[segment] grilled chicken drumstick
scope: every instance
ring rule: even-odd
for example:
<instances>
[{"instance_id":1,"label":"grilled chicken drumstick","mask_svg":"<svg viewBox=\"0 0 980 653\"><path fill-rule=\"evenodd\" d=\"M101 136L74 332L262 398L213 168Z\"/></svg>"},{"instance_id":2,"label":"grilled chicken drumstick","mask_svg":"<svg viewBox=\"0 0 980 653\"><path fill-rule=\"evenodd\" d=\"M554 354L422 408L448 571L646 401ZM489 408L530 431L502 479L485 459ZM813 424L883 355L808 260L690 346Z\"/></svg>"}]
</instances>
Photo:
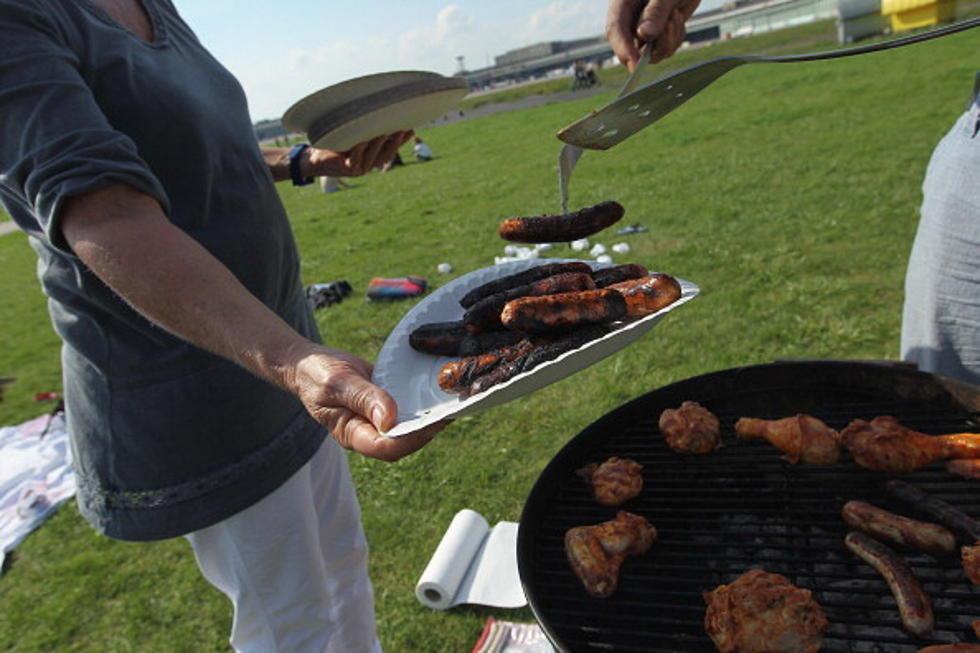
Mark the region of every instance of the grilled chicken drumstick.
<instances>
[{"instance_id":1,"label":"grilled chicken drumstick","mask_svg":"<svg viewBox=\"0 0 980 653\"><path fill-rule=\"evenodd\" d=\"M963 569L968 579L974 585L980 586L980 540L976 544L961 546L961 556Z\"/></svg>"},{"instance_id":2,"label":"grilled chicken drumstick","mask_svg":"<svg viewBox=\"0 0 980 653\"><path fill-rule=\"evenodd\" d=\"M810 591L796 587L784 576L752 568L733 582L702 594L708 606L705 616L705 629L720 653L816 653L822 647L823 635L829 625L821 607L812 597Z\"/></svg>"},{"instance_id":3,"label":"grilled chicken drumstick","mask_svg":"<svg viewBox=\"0 0 980 653\"><path fill-rule=\"evenodd\" d=\"M721 446L720 425L716 416L698 403L693 401L684 401L678 409L664 409L659 418L659 427L669 447L676 452L686 454L702 454L711 452Z\"/></svg>"},{"instance_id":4,"label":"grilled chicken drumstick","mask_svg":"<svg viewBox=\"0 0 980 653\"><path fill-rule=\"evenodd\" d=\"M975 459L959 459L950 461L946 463L946 468L947 472L969 479L973 479L980 480L980 458Z\"/></svg>"},{"instance_id":5,"label":"grilled chicken drumstick","mask_svg":"<svg viewBox=\"0 0 980 653\"><path fill-rule=\"evenodd\" d=\"M840 434L841 442L849 451L857 463L869 469L899 474L911 472L935 461L953 458L980 458L980 433L962 433L932 436L912 430L900 424L896 418L889 416L879 416L868 422L858 419L852 421Z\"/></svg>"},{"instance_id":6,"label":"grilled chicken drumstick","mask_svg":"<svg viewBox=\"0 0 980 653\"><path fill-rule=\"evenodd\" d=\"M775 420L768 420L742 417L735 424L736 435L740 438L763 438L784 452L783 458L792 465L800 462L818 465L829 465L837 462L840 448L837 432L815 417L803 414Z\"/></svg>"},{"instance_id":7,"label":"grilled chicken drumstick","mask_svg":"<svg viewBox=\"0 0 980 653\"><path fill-rule=\"evenodd\" d=\"M657 538L657 531L644 517L625 511L619 511L615 519L595 525L574 527L567 531L564 539L566 556L573 570L582 582L588 595L599 598L606 598L614 592L618 584L620 567L627 556L646 553Z\"/></svg>"}]
</instances>

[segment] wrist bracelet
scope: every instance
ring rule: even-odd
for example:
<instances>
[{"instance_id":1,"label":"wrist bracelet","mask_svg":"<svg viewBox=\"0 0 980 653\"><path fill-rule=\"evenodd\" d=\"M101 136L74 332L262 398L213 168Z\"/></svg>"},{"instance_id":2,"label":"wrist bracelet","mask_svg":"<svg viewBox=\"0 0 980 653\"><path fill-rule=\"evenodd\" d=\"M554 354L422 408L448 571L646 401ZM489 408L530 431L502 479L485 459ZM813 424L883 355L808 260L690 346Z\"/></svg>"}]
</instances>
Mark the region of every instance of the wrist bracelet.
<instances>
[{"instance_id":1,"label":"wrist bracelet","mask_svg":"<svg viewBox=\"0 0 980 653\"><path fill-rule=\"evenodd\" d=\"M314 177L302 177L300 167L301 157L304 151L310 147L306 143L293 145L289 152L289 170L291 179L294 186L301 186L308 185L314 182Z\"/></svg>"}]
</instances>

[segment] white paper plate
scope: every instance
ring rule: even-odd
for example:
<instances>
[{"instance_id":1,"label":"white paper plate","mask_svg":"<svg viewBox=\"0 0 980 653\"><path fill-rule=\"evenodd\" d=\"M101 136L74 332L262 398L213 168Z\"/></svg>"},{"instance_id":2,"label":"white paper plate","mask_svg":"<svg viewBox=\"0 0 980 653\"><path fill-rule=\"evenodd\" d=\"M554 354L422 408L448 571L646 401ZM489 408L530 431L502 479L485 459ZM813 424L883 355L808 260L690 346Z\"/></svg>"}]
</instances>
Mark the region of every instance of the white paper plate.
<instances>
[{"instance_id":1,"label":"white paper plate","mask_svg":"<svg viewBox=\"0 0 980 653\"><path fill-rule=\"evenodd\" d=\"M282 123L289 131L306 134L313 146L341 152L347 151L355 145L380 135L413 129L432 121L454 108L469 91L465 79L421 71L395 71L364 76L327 87L300 100L283 114Z\"/></svg>"},{"instance_id":2,"label":"white paper plate","mask_svg":"<svg viewBox=\"0 0 980 653\"><path fill-rule=\"evenodd\" d=\"M678 301L656 313L624 323L616 330L477 395L464 398L449 394L439 388L437 380L438 371L454 357L420 353L409 345L409 335L418 326L428 323L461 320L464 312L458 300L470 290L489 281L547 263L570 262L576 260L547 258L509 262L477 270L462 276L439 288L419 302L399 323L388 336L378 356L372 380L392 395L399 407L398 424L384 435L394 437L407 434L441 420L474 414L507 403L589 367L639 339L669 312L697 296L700 290L696 284L679 278L682 294ZM609 265L583 260L595 269Z\"/></svg>"}]
</instances>

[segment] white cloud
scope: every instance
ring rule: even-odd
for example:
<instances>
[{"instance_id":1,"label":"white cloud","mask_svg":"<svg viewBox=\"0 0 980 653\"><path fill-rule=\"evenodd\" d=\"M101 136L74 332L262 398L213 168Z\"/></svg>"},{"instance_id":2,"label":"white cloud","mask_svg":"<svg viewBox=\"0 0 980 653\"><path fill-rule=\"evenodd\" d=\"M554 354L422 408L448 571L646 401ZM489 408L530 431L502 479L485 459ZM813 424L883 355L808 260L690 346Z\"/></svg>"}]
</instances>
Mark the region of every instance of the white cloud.
<instances>
[{"instance_id":1,"label":"white cloud","mask_svg":"<svg viewBox=\"0 0 980 653\"><path fill-rule=\"evenodd\" d=\"M604 33L606 3L589 0L579 0L575 1L554 1L531 14L521 32L523 39L530 43L539 41L568 40L600 35Z\"/></svg>"},{"instance_id":2,"label":"white cloud","mask_svg":"<svg viewBox=\"0 0 980 653\"><path fill-rule=\"evenodd\" d=\"M318 42L315 46L289 49L278 58L248 58L237 63L235 73L243 84L252 103L253 119L277 117L295 101L323 87L348 79L377 72L412 69L451 74L457 70L457 57L463 56L466 68L476 69L492 63L493 57L513 49L545 41L573 39L600 35L604 30L605 3L594 0L554 1L535 11L523 15L489 12L490 18L477 19L455 3L446 4L427 20L411 25L395 25L385 30L350 32L339 38Z\"/></svg>"}]
</instances>

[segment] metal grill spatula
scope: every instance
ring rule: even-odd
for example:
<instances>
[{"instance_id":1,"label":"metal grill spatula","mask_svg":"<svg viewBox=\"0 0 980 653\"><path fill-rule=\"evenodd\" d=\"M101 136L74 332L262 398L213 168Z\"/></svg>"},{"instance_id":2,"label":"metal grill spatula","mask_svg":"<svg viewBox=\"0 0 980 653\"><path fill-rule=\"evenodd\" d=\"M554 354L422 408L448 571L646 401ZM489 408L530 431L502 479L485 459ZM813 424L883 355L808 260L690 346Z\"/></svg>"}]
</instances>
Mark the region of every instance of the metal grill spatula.
<instances>
[{"instance_id":1,"label":"metal grill spatula","mask_svg":"<svg viewBox=\"0 0 980 653\"><path fill-rule=\"evenodd\" d=\"M856 55L899 47L966 30L980 25L980 18L974 18L937 29L892 40L861 46L817 53L779 56L729 56L713 59L681 70L630 93L621 96L606 106L559 131L558 138L566 143L579 148L603 150L610 148L663 117L691 98L725 73L744 64L769 62L786 63L822 60Z\"/></svg>"},{"instance_id":2,"label":"metal grill spatula","mask_svg":"<svg viewBox=\"0 0 980 653\"><path fill-rule=\"evenodd\" d=\"M558 163L560 204L562 213L568 213L568 185L572 172L584 152L582 148L565 143L560 150ZM644 70L650 59L653 42L646 42L642 48L636 66L617 95L620 98L632 92L636 87Z\"/></svg>"}]
</instances>

